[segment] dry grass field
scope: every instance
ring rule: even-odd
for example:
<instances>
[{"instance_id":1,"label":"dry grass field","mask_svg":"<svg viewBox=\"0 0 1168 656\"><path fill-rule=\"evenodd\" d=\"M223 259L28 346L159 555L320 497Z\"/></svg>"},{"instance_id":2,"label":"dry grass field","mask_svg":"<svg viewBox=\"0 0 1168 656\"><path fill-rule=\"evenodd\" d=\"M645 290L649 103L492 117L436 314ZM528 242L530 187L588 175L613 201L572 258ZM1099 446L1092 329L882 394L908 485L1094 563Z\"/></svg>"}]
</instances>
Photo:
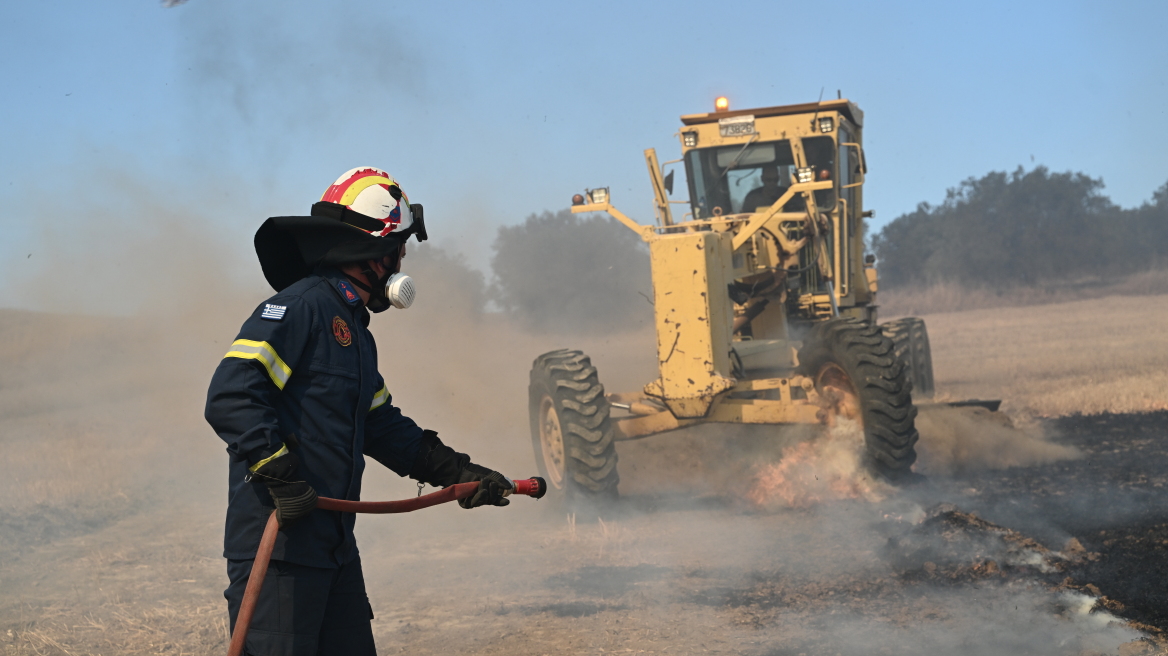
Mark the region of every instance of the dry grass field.
<instances>
[{"instance_id":1,"label":"dry grass field","mask_svg":"<svg viewBox=\"0 0 1168 656\"><path fill-rule=\"evenodd\" d=\"M939 393L943 398L1001 398L1005 409L1046 417L1107 412L1143 412L1168 409L1168 296L1140 296L1113 297L1025 307L1005 307L926 315Z\"/></svg>"},{"instance_id":2,"label":"dry grass field","mask_svg":"<svg viewBox=\"0 0 1168 656\"><path fill-rule=\"evenodd\" d=\"M881 551L891 532L903 531L936 499L982 507L987 516L1018 504L1005 498L990 504L977 477L1002 470L1027 481L1036 470L1053 480L1093 444L1089 435L1067 445L1043 418L1080 413L1135 413L1168 409L1168 297L1146 295L927 315L941 398L1000 398L1014 423L1039 429L997 433L986 423L955 429L952 419L922 413L922 464L934 477L934 487L876 501L840 502L807 509L759 513L738 503L730 486L694 477L676 491L654 493L653 460L672 453L686 463L683 473L719 457L669 445L706 445L725 436L711 429L621 445L626 509L602 520L567 517L547 504L521 501L502 511L444 508L399 518L362 518L359 530L382 653L711 653L772 655L806 653L1066 653L1152 653L1137 631L1099 608L1083 587L1048 587L1026 569L1004 567L1001 579L940 584L889 570ZM224 565L219 556L225 485L222 446L200 418L206 380L250 304L240 301L160 322L0 310L0 654L206 654L225 650ZM479 460L517 476L534 474L526 418L527 371L535 354L570 345L590 352L610 390L635 389L653 376L652 334L640 333L579 338L526 334L497 319L430 315L421 311L378 318L373 324L384 354L393 353L394 402ZM413 484L371 467L365 498L412 496ZM430 348L386 348L401 334L418 335ZM1042 536L1055 550L1070 536L1052 528Z\"/></svg>"},{"instance_id":3,"label":"dry grass field","mask_svg":"<svg viewBox=\"0 0 1168 656\"><path fill-rule=\"evenodd\" d=\"M881 290L880 297L881 308L885 314L901 316L922 315L1012 307L1028 307L1085 300L1131 296L1162 296L1168 294L1168 269L1151 269L1119 279L1091 277L1038 287L1021 287L1010 289L986 289L950 282L941 282L925 286L914 286Z\"/></svg>"}]
</instances>

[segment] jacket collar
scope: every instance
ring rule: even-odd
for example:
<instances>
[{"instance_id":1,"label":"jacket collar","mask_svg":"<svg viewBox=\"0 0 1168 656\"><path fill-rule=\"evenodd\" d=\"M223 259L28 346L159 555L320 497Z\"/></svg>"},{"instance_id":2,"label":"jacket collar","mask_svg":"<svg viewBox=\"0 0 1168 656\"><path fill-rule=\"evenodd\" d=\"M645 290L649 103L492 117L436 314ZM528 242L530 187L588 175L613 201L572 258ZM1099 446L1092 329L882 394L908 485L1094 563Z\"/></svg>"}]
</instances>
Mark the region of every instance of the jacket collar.
<instances>
[{"instance_id":1,"label":"jacket collar","mask_svg":"<svg viewBox=\"0 0 1168 656\"><path fill-rule=\"evenodd\" d=\"M349 308L365 327L369 326L370 314L362 302L356 288L346 275L336 267L326 266L319 266L316 272L321 278L328 282L329 286L343 305Z\"/></svg>"}]
</instances>

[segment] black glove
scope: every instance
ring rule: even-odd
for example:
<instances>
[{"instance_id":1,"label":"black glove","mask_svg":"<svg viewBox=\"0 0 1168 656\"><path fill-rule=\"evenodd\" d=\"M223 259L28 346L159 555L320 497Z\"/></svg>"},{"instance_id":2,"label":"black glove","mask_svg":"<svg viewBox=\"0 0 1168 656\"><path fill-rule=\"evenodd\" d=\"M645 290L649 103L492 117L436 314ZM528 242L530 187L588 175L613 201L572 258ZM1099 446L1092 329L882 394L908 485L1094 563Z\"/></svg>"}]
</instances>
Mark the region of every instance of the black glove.
<instances>
[{"instance_id":1,"label":"black glove","mask_svg":"<svg viewBox=\"0 0 1168 656\"><path fill-rule=\"evenodd\" d=\"M266 485L276 507L277 520L281 529L290 527L313 510L317 501L317 492L306 482L297 478L299 459L294 453L283 448L282 453L265 461L261 461L261 465L252 469L252 475L258 478Z\"/></svg>"},{"instance_id":2,"label":"black glove","mask_svg":"<svg viewBox=\"0 0 1168 656\"><path fill-rule=\"evenodd\" d=\"M503 496L503 492L513 488L513 484L500 473L478 465L468 462L461 472L459 482L462 483L480 481L480 489L472 496L461 499L458 502L461 507L467 509L478 507L483 505L506 506L511 502Z\"/></svg>"},{"instance_id":3,"label":"black glove","mask_svg":"<svg viewBox=\"0 0 1168 656\"><path fill-rule=\"evenodd\" d=\"M499 473L484 467L471 463L468 455L457 452L442 443L434 431L426 430L423 434L419 456L414 466L409 473L409 477L435 486L446 487L459 483L480 481L480 488L475 495L459 500L460 506L467 509L485 505L506 506L510 501L503 496L503 491L512 489L512 483Z\"/></svg>"}]
</instances>

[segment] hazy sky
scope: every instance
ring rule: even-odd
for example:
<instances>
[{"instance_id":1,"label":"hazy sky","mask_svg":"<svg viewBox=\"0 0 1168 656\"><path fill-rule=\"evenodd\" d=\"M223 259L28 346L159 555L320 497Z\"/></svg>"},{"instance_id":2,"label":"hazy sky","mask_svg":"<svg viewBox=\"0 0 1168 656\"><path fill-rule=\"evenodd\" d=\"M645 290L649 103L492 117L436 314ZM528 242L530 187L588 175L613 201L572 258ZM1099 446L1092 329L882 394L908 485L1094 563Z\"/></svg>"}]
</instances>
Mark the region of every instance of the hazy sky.
<instances>
[{"instance_id":1,"label":"hazy sky","mask_svg":"<svg viewBox=\"0 0 1168 656\"><path fill-rule=\"evenodd\" d=\"M131 226L160 207L181 207L247 254L254 229L268 215L304 213L338 174L359 164L384 167L402 182L412 200L425 203L433 241L485 265L496 227L546 209L559 210L583 187L612 186L614 204L646 223L653 217L642 149L656 146L662 161L678 157L678 115L708 111L721 93L737 108L806 102L838 91L866 112L867 206L877 211L876 227L925 201L937 202L963 178L1038 164L1104 178L1107 193L1122 206L1137 206L1168 180L1168 133L1161 127L1168 104L1168 2L878 2L586 2L321 2L193 0L172 9L150 0L108 2L5 2L0 7L0 135L4 156L0 166L0 253L8 271L47 235L80 241L104 228L92 210L121 214Z\"/></svg>"}]
</instances>

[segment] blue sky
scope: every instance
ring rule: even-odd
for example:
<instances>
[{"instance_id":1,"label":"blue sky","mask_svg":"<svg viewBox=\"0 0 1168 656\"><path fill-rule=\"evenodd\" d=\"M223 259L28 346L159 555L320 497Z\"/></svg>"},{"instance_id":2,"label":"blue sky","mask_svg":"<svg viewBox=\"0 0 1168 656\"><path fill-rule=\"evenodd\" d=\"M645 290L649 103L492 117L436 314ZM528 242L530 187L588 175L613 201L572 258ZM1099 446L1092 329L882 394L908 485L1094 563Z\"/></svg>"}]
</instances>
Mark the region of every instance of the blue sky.
<instances>
[{"instance_id":1,"label":"blue sky","mask_svg":"<svg viewBox=\"0 0 1168 656\"><path fill-rule=\"evenodd\" d=\"M842 2L589 2L321 2L193 0L169 10L153 0L100 2L74 1L0 4L0 144L0 256L8 273L48 238L83 239L105 228L94 216L116 216L123 229L152 220L143 208L175 206L248 259L251 234L265 216L303 213L336 176L355 165L381 166L400 179L412 200L424 202L434 242L485 266L496 227L537 212L565 208L572 192L609 184L616 205L644 222L652 219L651 196L641 150L656 146L662 160L678 157L678 115L709 110L716 95L727 95L735 108L805 102L842 93L866 111L867 205L878 213L875 228L924 201L940 202L948 188L971 176L1036 164L1101 177L1111 198L1122 206L1137 206L1168 180L1168 133L1162 127L1168 102L1168 3Z\"/></svg>"}]
</instances>

